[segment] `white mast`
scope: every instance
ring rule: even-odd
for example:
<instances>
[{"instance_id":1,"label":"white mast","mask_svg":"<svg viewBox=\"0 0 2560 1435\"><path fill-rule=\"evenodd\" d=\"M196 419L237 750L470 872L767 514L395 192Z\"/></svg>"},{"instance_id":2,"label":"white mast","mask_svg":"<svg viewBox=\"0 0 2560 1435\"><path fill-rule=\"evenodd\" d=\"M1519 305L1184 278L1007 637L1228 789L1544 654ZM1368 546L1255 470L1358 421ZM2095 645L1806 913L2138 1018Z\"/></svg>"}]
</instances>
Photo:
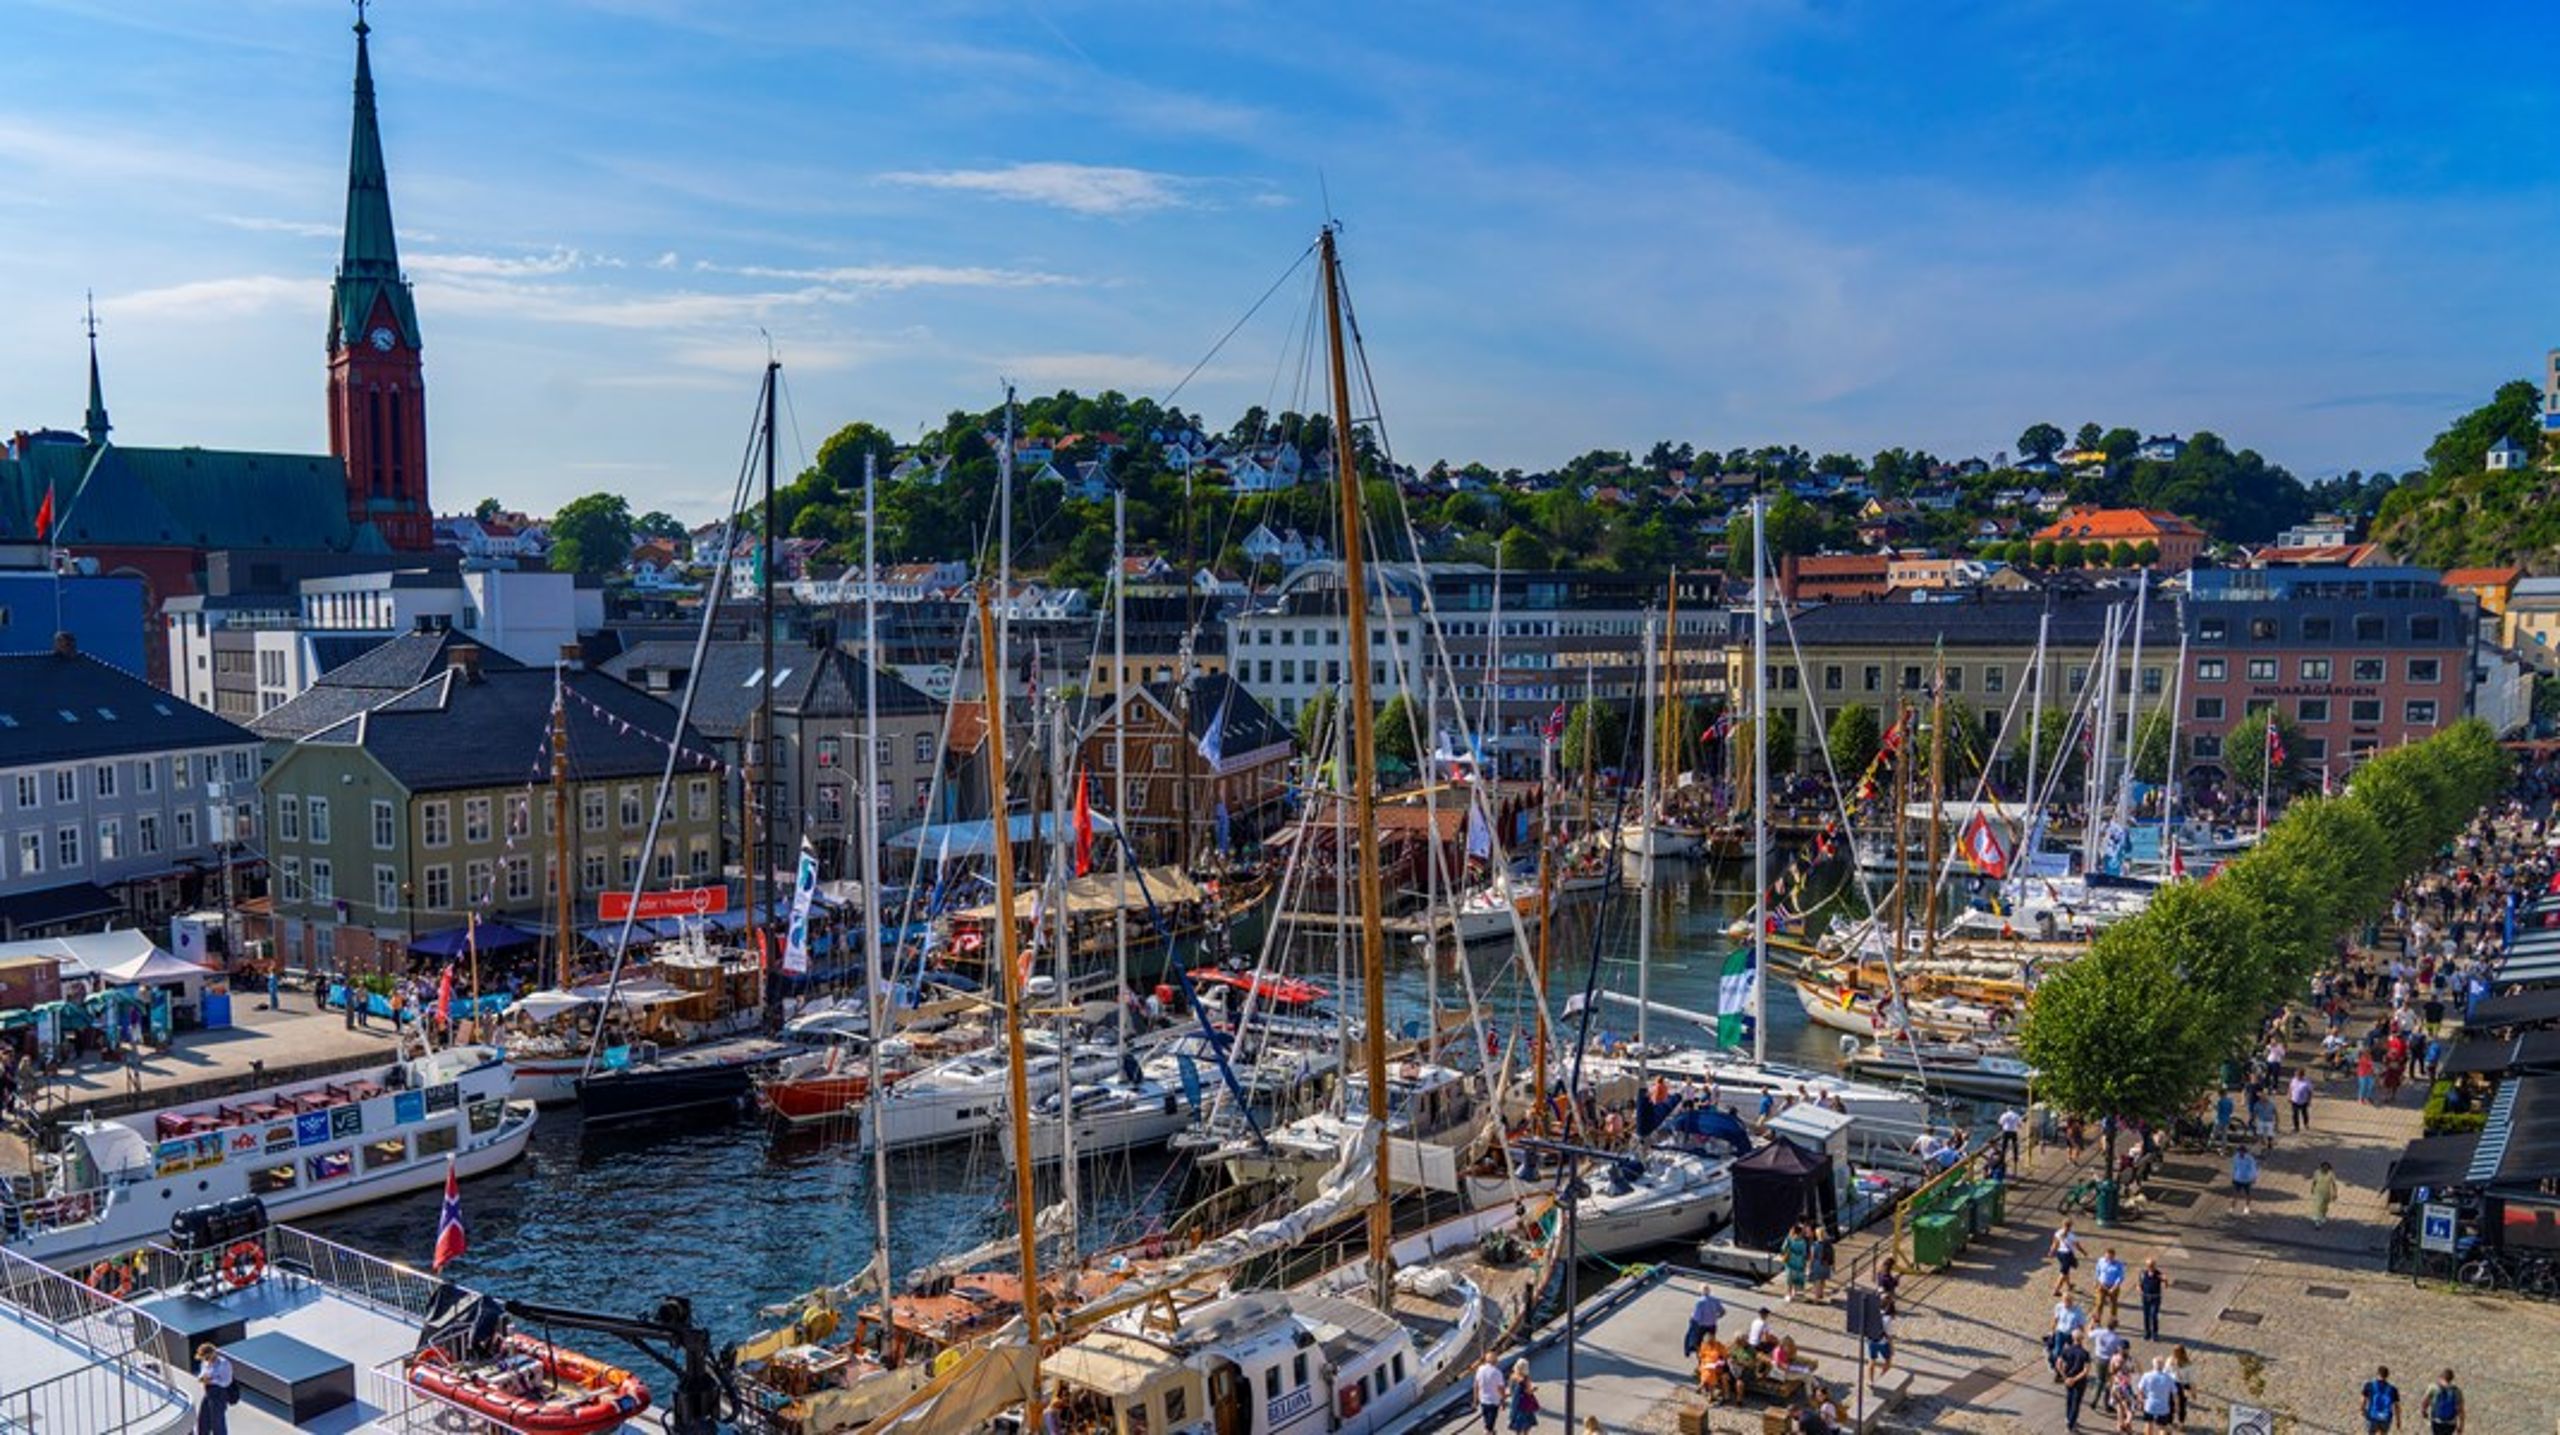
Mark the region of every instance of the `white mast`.
<instances>
[{"instance_id":1,"label":"white mast","mask_svg":"<svg viewBox=\"0 0 2560 1435\"><path fill-rule=\"evenodd\" d=\"M1644 624L1645 650L1643 700L1645 705L1643 823L1639 829L1638 858L1641 876L1637 886L1639 909L1637 964L1637 1005L1638 1085L1643 1086L1649 1076L1648 1025L1649 1010L1649 966L1653 934L1653 869L1661 833L1656 818L1659 776L1656 758L1656 669L1655 622L1649 613Z\"/></svg>"},{"instance_id":2,"label":"white mast","mask_svg":"<svg viewBox=\"0 0 2560 1435\"><path fill-rule=\"evenodd\" d=\"M867 1098L870 1103L874 1138L871 1142L876 1262L884 1321L894 1293L890 1246L887 1144L877 1134L878 1105L886 1085L880 1045L888 1036L888 1012L882 959L879 849L882 841L878 764L878 667L882 656L878 628L879 574L876 555L876 454L866 454L864 491L865 725L862 773L866 839L861 844L867 1025Z\"/></svg>"},{"instance_id":3,"label":"white mast","mask_svg":"<svg viewBox=\"0 0 2560 1435\"><path fill-rule=\"evenodd\" d=\"M2168 745L2163 777L2162 827L2164 844L2163 861L2168 864L2174 852L2179 792L2179 735L2184 703L2184 682L2188 653L2188 639L2184 623L2183 604L2179 602L2176 619L2179 629L2179 643L2171 687Z\"/></svg>"},{"instance_id":4,"label":"white mast","mask_svg":"<svg viewBox=\"0 0 2560 1435\"><path fill-rule=\"evenodd\" d=\"M1754 606L1751 685L1754 698L1752 771L1753 775L1753 861L1754 883L1753 914L1753 1058L1756 1064L1766 1061L1766 1023L1765 1019L1768 954L1768 776L1767 622L1770 587L1766 556L1764 506L1761 496L1755 492L1751 502L1753 570L1752 590Z\"/></svg>"},{"instance_id":5,"label":"white mast","mask_svg":"<svg viewBox=\"0 0 2560 1435\"><path fill-rule=\"evenodd\" d=\"M1127 831L1126 723L1130 693L1125 641L1126 559L1125 542L1126 498L1125 483L1115 483L1113 560L1114 634L1112 691L1116 699L1112 755L1113 778L1112 821L1114 825L1116 961L1117 983L1114 998L1120 1052L1125 1054L1129 1046L1129 1002L1130 988L1128 892L1129 854Z\"/></svg>"},{"instance_id":6,"label":"white mast","mask_svg":"<svg viewBox=\"0 0 2560 1435\"><path fill-rule=\"evenodd\" d=\"M2117 821L2129 827L2131 819L2131 793L2139 747L2141 669L2149 571L2144 569L2138 580L2137 599L2131 620L2132 634L2129 690L2126 695L2125 736L2122 775L2116 789Z\"/></svg>"},{"instance_id":7,"label":"white mast","mask_svg":"<svg viewBox=\"0 0 2560 1435\"><path fill-rule=\"evenodd\" d=\"M1068 895L1075 859L1074 841L1068 832L1069 810L1065 703L1062 697L1052 704L1051 763L1054 817L1058 839L1053 845L1053 886L1047 914L1054 936L1058 1008L1057 1029L1060 1057L1060 1193L1068 1218L1063 1224L1061 1265L1071 1268L1075 1265L1077 1246L1076 1217L1079 1207L1077 1160L1074 1131L1072 1066L1074 1051L1069 1014L1073 1007L1071 920ZM1031 1151L1020 1151L1017 1158L1030 1162Z\"/></svg>"}]
</instances>

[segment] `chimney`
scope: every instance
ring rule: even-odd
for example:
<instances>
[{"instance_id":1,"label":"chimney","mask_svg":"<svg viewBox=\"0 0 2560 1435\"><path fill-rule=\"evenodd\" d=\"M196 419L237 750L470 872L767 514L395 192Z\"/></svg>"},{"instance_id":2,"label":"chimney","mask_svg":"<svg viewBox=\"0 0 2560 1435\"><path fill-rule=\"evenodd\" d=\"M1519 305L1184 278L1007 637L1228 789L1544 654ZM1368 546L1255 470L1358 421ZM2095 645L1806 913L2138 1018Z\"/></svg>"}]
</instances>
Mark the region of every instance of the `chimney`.
<instances>
[{"instance_id":1,"label":"chimney","mask_svg":"<svg viewBox=\"0 0 2560 1435\"><path fill-rule=\"evenodd\" d=\"M558 655L560 664L566 671L573 672L583 671L583 649L578 643L564 643L559 646Z\"/></svg>"},{"instance_id":2,"label":"chimney","mask_svg":"<svg viewBox=\"0 0 2560 1435\"><path fill-rule=\"evenodd\" d=\"M79 653L75 634L67 630L55 632L53 639L53 651L55 655L66 658L76 657Z\"/></svg>"},{"instance_id":3,"label":"chimney","mask_svg":"<svg viewBox=\"0 0 2560 1435\"><path fill-rule=\"evenodd\" d=\"M464 683L475 684L481 682L481 668L482 650L478 645L469 643L456 643L449 649L449 667Z\"/></svg>"}]
</instances>

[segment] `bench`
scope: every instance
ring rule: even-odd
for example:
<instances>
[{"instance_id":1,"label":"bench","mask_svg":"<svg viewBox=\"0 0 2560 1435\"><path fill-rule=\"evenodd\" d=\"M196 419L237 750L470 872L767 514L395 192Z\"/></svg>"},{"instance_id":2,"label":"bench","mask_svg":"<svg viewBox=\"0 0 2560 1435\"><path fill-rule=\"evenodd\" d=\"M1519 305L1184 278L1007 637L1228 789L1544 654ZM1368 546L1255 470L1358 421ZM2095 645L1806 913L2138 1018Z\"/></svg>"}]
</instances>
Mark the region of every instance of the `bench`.
<instances>
[{"instance_id":1,"label":"bench","mask_svg":"<svg viewBox=\"0 0 2560 1435\"><path fill-rule=\"evenodd\" d=\"M215 1302L191 1294L174 1294L143 1302L135 1307L136 1340L175 1370L193 1370L195 1349L206 1340L223 1346L245 1335L245 1320Z\"/></svg>"},{"instance_id":2,"label":"bench","mask_svg":"<svg viewBox=\"0 0 2560 1435\"><path fill-rule=\"evenodd\" d=\"M237 1342L224 1348L243 1398L289 1424L299 1426L314 1417L354 1402L354 1376L352 1363L283 1334L269 1333Z\"/></svg>"}]
</instances>

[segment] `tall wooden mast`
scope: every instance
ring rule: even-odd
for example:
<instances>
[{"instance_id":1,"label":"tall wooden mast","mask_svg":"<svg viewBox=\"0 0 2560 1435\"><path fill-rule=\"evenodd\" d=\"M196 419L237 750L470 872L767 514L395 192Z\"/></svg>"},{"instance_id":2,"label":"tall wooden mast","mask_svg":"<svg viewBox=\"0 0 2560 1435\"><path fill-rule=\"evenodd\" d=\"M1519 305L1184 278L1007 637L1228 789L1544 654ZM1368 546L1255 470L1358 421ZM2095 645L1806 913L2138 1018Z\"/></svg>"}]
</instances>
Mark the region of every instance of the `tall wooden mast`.
<instances>
[{"instance_id":1,"label":"tall wooden mast","mask_svg":"<svg viewBox=\"0 0 2560 1435\"><path fill-rule=\"evenodd\" d=\"M575 926L575 875L570 864L570 827L565 664L555 667L555 697L552 711L550 739L555 882L558 917L555 953L557 987L565 992L570 986Z\"/></svg>"},{"instance_id":2,"label":"tall wooden mast","mask_svg":"<svg viewBox=\"0 0 2560 1435\"><path fill-rule=\"evenodd\" d=\"M1006 1033L1009 1068L1008 1109L1012 1126L1023 1315L1032 1357L1021 1430L1042 1431L1040 1352L1042 1295L1038 1267L1038 1223L1032 1154L1025 1026L1027 1010L1015 909L1014 863L1005 777L1004 724L1000 716L988 723L989 758L995 871L997 944L1007 1014ZM980 584L977 603L982 655L994 653L997 629L984 584Z\"/></svg>"},{"instance_id":3,"label":"tall wooden mast","mask_svg":"<svg viewBox=\"0 0 2560 1435\"><path fill-rule=\"evenodd\" d=\"M1361 489L1348 378L1336 235L1328 225L1319 238L1328 344L1336 475L1341 505L1341 536L1351 684L1351 722L1354 740L1349 782L1354 799L1363 972L1363 1052L1369 1122L1377 1128L1376 1189L1367 1222L1369 1268L1377 1304L1383 1311L1391 1301L1391 1224L1392 1180L1388 1136L1390 1105L1386 1059L1385 942L1375 788L1376 755Z\"/></svg>"}]
</instances>

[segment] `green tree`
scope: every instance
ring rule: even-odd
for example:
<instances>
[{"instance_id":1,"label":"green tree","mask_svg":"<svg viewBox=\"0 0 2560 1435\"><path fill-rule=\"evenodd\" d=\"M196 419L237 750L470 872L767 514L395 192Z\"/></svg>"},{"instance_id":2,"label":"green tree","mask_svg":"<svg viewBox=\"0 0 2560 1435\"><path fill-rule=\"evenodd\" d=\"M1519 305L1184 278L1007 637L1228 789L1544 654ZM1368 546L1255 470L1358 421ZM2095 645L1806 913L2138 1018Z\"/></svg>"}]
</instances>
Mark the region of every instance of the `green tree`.
<instances>
[{"instance_id":1,"label":"green tree","mask_svg":"<svg viewBox=\"0 0 2560 1435\"><path fill-rule=\"evenodd\" d=\"M660 539L678 542L687 536L687 530L681 522L663 511L652 510L634 521L633 530L635 537L641 539Z\"/></svg>"},{"instance_id":2,"label":"green tree","mask_svg":"<svg viewBox=\"0 0 2560 1435\"><path fill-rule=\"evenodd\" d=\"M1421 708L1407 691L1397 691L1381 706L1375 719L1375 749L1381 761L1392 760L1404 764L1408 769L1419 770L1422 737L1418 729L1423 719Z\"/></svg>"},{"instance_id":3,"label":"green tree","mask_svg":"<svg viewBox=\"0 0 2560 1435\"><path fill-rule=\"evenodd\" d=\"M2016 447L2022 458L2048 459L2061 448L2066 439L2062 430L2053 424L2040 422L2030 426L2020 434Z\"/></svg>"},{"instance_id":4,"label":"green tree","mask_svg":"<svg viewBox=\"0 0 2560 1435\"><path fill-rule=\"evenodd\" d=\"M555 544L550 554L550 566L555 570L598 576L618 570L627 559L632 545L633 524L627 501L617 494L597 493L574 499L560 508L549 527Z\"/></svg>"},{"instance_id":5,"label":"green tree","mask_svg":"<svg viewBox=\"0 0 2560 1435\"><path fill-rule=\"evenodd\" d=\"M2133 567L2137 560L2136 546L2128 540L2120 539L2115 541L2109 551L2108 562L2110 566L2121 569Z\"/></svg>"},{"instance_id":6,"label":"green tree","mask_svg":"<svg viewBox=\"0 0 2560 1435\"><path fill-rule=\"evenodd\" d=\"M1941 720L1945 728L1943 791L1952 798L1970 796L1989 746L1983 716L1969 704L1959 700L1949 699L1942 705Z\"/></svg>"},{"instance_id":7,"label":"green tree","mask_svg":"<svg viewBox=\"0 0 2560 1435\"><path fill-rule=\"evenodd\" d=\"M2036 1069L2039 1096L2071 1112L2166 1125L2206 1090L2222 1054L2228 1018L2214 1010L2206 993L2182 973L2178 955L2157 928L2126 923L2107 929L2089 955L2060 969L2041 983L2020 1032L2021 1052ZM2115 1130L2109 1127L2102 1171L2115 1170Z\"/></svg>"},{"instance_id":8,"label":"green tree","mask_svg":"<svg viewBox=\"0 0 2560 1435\"><path fill-rule=\"evenodd\" d=\"M2271 796L2281 795L2299 781L2303 772L2303 737L2297 725L2278 708L2272 706L2243 717L2224 737L2221 761L2235 784L2252 795L2264 791ZM2267 733L2272 725L2278 738L2270 744ZM2269 757L2277 758L2270 772Z\"/></svg>"},{"instance_id":9,"label":"green tree","mask_svg":"<svg viewBox=\"0 0 2560 1435\"><path fill-rule=\"evenodd\" d=\"M2059 546L2053 539L2037 539L2032 541L2029 550L2029 558L2033 566L2040 568L2050 568L2056 566L2059 558Z\"/></svg>"},{"instance_id":10,"label":"green tree","mask_svg":"<svg viewBox=\"0 0 2560 1435\"><path fill-rule=\"evenodd\" d=\"M2134 560L2140 567L2155 567L2160 560L2161 552L2160 547L2156 540L2145 539L2135 546Z\"/></svg>"},{"instance_id":11,"label":"green tree","mask_svg":"<svg viewBox=\"0 0 2560 1435\"><path fill-rule=\"evenodd\" d=\"M1575 777L1587 767L1595 771L1621 766L1630 755L1626 750L1627 721L1621 709L1593 697L1574 707L1562 738L1559 759L1565 777Z\"/></svg>"},{"instance_id":12,"label":"green tree","mask_svg":"<svg viewBox=\"0 0 2560 1435\"><path fill-rule=\"evenodd\" d=\"M1851 702L1835 710L1829 724L1826 743L1832 766L1844 782L1855 782L1877 755L1881 747L1882 725L1876 709L1862 702Z\"/></svg>"},{"instance_id":13,"label":"green tree","mask_svg":"<svg viewBox=\"0 0 2560 1435\"><path fill-rule=\"evenodd\" d=\"M1301 706L1296 724L1296 735L1300 753L1311 756L1321 752L1329 752L1333 744L1336 706L1337 700L1333 689L1325 688L1319 690Z\"/></svg>"},{"instance_id":14,"label":"green tree","mask_svg":"<svg viewBox=\"0 0 2560 1435\"><path fill-rule=\"evenodd\" d=\"M2077 430L2074 439L2075 450L2084 451L2100 448L2105 432L2097 423L2083 423Z\"/></svg>"},{"instance_id":15,"label":"green tree","mask_svg":"<svg viewBox=\"0 0 2560 1435\"><path fill-rule=\"evenodd\" d=\"M1523 527L1513 526L1505 532L1500 541L1500 565L1508 571L1521 572L1544 570L1552 566L1547 546L1536 535Z\"/></svg>"},{"instance_id":16,"label":"green tree","mask_svg":"<svg viewBox=\"0 0 2560 1435\"><path fill-rule=\"evenodd\" d=\"M2056 546L2054 560L2056 566L2066 569L2082 567L2085 558L2086 546L2082 540L2075 538L2060 540Z\"/></svg>"},{"instance_id":17,"label":"green tree","mask_svg":"<svg viewBox=\"0 0 2560 1435\"><path fill-rule=\"evenodd\" d=\"M2170 771L2173 716L2165 707L2155 707L2140 720L2134 736L2132 760L2135 780L2152 785L2164 784Z\"/></svg>"},{"instance_id":18,"label":"green tree","mask_svg":"<svg viewBox=\"0 0 2560 1435\"><path fill-rule=\"evenodd\" d=\"M495 518L505 510L501 502L494 497L484 497L474 506L473 513L475 518L483 523Z\"/></svg>"},{"instance_id":19,"label":"green tree","mask_svg":"<svg viewBox=\"0 0 2560 1435\"><path fill-rule=\"evenodd\" d=\"M2074 732L2070 711L2059 707L2043 707L2023 722L2007 756L2023 792L2029 787L2038 794L2056 785L2064 792L2076 788L2085 774L2085 753ZM2036 765L2031 773L2031 755Z\"/></svg>"}]
</instances>

